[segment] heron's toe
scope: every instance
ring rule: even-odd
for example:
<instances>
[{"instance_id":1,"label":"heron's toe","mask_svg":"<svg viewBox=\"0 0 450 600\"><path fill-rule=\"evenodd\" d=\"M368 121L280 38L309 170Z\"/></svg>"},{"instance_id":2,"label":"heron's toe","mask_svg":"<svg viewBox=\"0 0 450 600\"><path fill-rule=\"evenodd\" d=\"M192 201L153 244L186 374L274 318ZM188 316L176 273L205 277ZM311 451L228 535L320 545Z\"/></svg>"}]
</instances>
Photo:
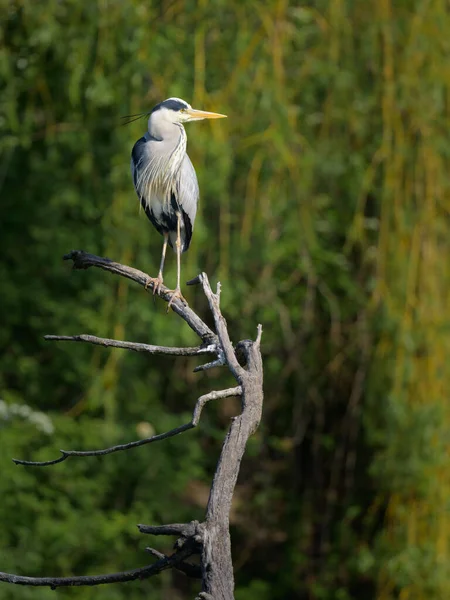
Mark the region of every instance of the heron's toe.
<instances>
[{"instance_id":1,"label":"heron's toe","mask_svg":"<svg viewBox=\"0 0 450 600\"><path fill-rule=\"evenodd\" d=\"M161 290L161 287L163 283L163 278L161 277L159 277L155 279L155 281L153 289L153 295L159 295Z\"/></svg>"},{"instance_id":2,"label":"heron's toe","mask_svg":"<svg viewBox=\"0 0 450 600\"><path fill-rule=\"evenodd\" d=\"M180 289L176 287L176 289L170 292L171 293L171 297L168 303L167 309L167 313L168 312L174 300L181 300L184 304L188 304L186 300L183 296Z\"/></svg>"},{"instance_id":3,"label":"heron's toe","mask_svg":"<svg viewBox=\"0 0 450 600\"><path fill-rule=\"evenodd\" d=\"M146 290L151 286L152 286L153 290L153 295L159 294L161 286L163 283L163 279L160 277L155 278L149 277L144 286Z\"/></svg>"}]
</instances>

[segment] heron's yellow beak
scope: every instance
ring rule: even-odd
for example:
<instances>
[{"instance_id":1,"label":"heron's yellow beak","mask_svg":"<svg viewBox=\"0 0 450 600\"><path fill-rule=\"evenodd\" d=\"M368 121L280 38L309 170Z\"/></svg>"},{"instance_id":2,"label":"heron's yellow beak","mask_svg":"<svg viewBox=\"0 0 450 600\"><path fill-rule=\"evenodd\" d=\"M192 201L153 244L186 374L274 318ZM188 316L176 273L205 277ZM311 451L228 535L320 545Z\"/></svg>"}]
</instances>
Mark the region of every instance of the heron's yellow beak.
<instances>
[{"instance_id":1,"label":"heron's yellow beak","mask_svg":"<svg viewBox=\"0 0 450 600\"><path fill-rule=\"evenodd\" d=\"M228 116L222 114L211 112L204 111L191 108L185 110L185 114L189 115L189 120L193 120L214 119L225 118Z\"/></svg>"}]
</instances>

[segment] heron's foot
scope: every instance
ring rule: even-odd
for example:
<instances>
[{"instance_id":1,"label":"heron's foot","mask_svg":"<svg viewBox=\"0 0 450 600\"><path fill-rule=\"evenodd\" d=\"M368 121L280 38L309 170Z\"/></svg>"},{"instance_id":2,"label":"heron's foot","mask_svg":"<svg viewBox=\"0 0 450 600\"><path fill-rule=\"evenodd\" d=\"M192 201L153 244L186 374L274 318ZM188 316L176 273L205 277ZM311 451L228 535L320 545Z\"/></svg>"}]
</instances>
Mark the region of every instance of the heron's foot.
<instances>
[{"instance_id":1,"label":"heron's foot","mask_svg":"<svg viewBox=\"0 0 450 600\"><path fill-rule=\"evenodd\" d=\"M149 277L144 286L146 290L152 285L153 287L153 295L159 294L162 283L163 285L163 280L162 276L159 276L155 278Z\"/></svg>"},{"instance_id":2,"label":"heron's foot","mask_svg":"<svg viewBox=\"0 0 450 600\"><path fill-rule=\"evenodd\" d=\"M172 291L167 292L171 294L171 297L168 303L167 310L168 313L173 301L178 299L182 301L183 303L187 305L188 304L186 300L183 296L181 292L180 288L176 288L176 289Z\"/></svg>"}]
</instances>

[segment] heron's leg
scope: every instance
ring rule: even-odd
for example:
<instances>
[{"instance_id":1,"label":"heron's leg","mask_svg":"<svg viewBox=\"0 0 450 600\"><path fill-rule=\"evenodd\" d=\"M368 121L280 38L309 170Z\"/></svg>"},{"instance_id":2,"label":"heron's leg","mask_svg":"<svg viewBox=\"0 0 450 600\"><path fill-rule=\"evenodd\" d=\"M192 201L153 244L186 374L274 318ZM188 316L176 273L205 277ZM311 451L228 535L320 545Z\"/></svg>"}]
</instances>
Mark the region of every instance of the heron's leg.
<instances>
[{"instance_id":1,"label":"heron's leg","mask_svg":"<svg viewBox=\"0 0 450 600\"><path fill-rule=\"evenodd\" d=\"M172 295L168 304L167 310L169 309L174 299L180 299L187 304L186 301L181 293L180 278L181 280L181 214L177 211L177 234L176 243L177 265L177 284L175 289L172 293Z\"/></svg>"},{"instance_id":2,"label":"heron's leg","mask_svg":"<svg viewBox=\"0 0 450 600\"><path fill-rule=\"evenodd\" d=\"M169 235L166 231L163 235L164 235L164 239L161 258L160 267L159 272L157 278L149 277L145 285L146 290L150 284L153 284L153 293L154 295L158 293L163 282L163 271L164 265L167 246L168 242Z\"/></svg>"},{"instance_id":3,"label":"heron's leg","mask_svg":"<svg viewBox=\"0 0 450 600\"><path fill-rule=\"evenodd\" d=\"M177 283L176 290L181 291L180 281L181 267L181 215L178 211L177 216L177 236L176 243L177 265Z\"/></svg>"},{"instance_id":4,"label":"heron's leg","mask_svg":"<svg viewBox=\"0 0 450 600\"><path fill-rule=\"evenodd\" d=\"M158 275L158 279L160 279L162 284L163 280L163 271L168 240L169 236L168 232L166 232L162 235L164 235L164 240L161 259L159 272Z\"/></svg>"}]
</instances>

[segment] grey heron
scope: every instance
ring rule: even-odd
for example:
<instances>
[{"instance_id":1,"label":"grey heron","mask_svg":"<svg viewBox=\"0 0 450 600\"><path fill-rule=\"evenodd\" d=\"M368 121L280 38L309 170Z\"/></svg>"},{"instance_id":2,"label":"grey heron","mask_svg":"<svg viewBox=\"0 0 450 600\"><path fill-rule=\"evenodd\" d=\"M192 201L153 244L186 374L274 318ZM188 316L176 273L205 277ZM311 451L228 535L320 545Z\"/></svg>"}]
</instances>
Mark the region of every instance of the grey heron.
<instances>
[{"instance_id":1,"label":"grey heron","mask_svg":"<svg viewBox=\"0 0 450 600\"><path fill-rule=\"evenodd\" d=\"M170 98L157 105L148 113L133 116L148 116L148 131L133 146L131 158L131 170L135 188L141 204L147 216L155 228L164 238L159 272L157 278L149 278L146 287L152 283L154 293L158 293L163 282L163 273L167 244L173 248L177 256L177 285L171 296L168 309L176 297L185 302L181 293L180 280L181 254L189 249L196 215L199 194L199 190L196 172L186 151L187 137L183 124L190 121L222 118L226 115L194 109L186 102L178 98Z\"/></svg>"}]
</instances>

